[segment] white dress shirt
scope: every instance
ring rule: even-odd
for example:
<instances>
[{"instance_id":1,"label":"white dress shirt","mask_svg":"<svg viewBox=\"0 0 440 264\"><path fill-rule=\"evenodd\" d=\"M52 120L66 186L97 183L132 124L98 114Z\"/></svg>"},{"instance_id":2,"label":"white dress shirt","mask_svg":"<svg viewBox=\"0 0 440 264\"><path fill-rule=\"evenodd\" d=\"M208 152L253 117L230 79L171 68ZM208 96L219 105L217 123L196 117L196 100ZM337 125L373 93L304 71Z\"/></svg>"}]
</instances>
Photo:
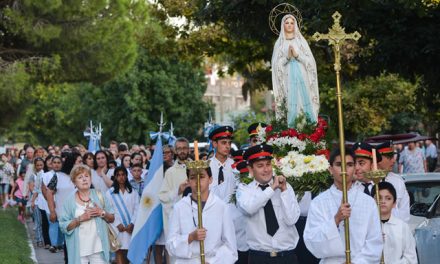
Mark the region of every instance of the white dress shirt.
<instances>
[{"instance_id":1,"label":"white dress shirt","mask_svg":"<svg viewBox=\"0 0 440 264\"><path fill-rule=\"evenodd\" d=\"M237 250L240 251L244 252L249 250L249 247L247 242L246 227L246 217L242 209L237 206L236 204L230 203L228 204L230 209L233 220L237 244Z\"/></svg>"},{"instance_id":2,"label":"white dress shirt","mask_svg":"<svg viewBox=\"0 0 440 264\"><path fill-rule=\"evenodd\" d=\"M391 183L394 187L396 190L397 199L396 200L396 207L392 209L392 214L397 217L406 222L407 224L410 220L410 201L408 192L406 188L405 182L401 176L392 172L391 172L386 176L385 181Z\"/></svg>"},{"instance_id":3,"label":"white dress shirt","mask_svg":"<svg viewBox=\"0 0 440 264\"><path fill-rule=\"evenodd\" d=\"M235 162L231 158L227 158L225 162L221 163L215 156L210 159L210 166L212 174L212 178L213 180L209 187L211 193L213 193L223 200L225 203L229 203L231 197L235 190L237 184L237 180L234 173L233 174L232 165ZM224 182L219 185L218 182L219 170L223 165L223 169Z\"/></svg>"},{"instance_id":4,"label":"white dress shirt","mask_svg":"<svg viewBox=\"0 0 440 264\"><path fill-rule=\"evenodd\" d=\"M414 237L407 223L396 217L392 215L388 221L382 225L384 236L384 263L401 264L417 264L416 246Z\"/></svg>"},{"instance_id":5,"label":"white dress shirt","mask_svg":"<svg viewBox=\"0 0 440 264\"><path fill-rule=\"evenodd\" d=\"M279 188L274 191L270 186L263 191L260 187L258 182L255 180L247 185L240 184L237 191L237 204L244 211L246 218L246 232L248 245L250 249L259 251L270 252L276 252L292 250L296 247L299 237L295 225L300 215L300 209L294 192L291 186L287 183L287 189L283 193ZM266 230L266 224L264 208L269 199L271 200L278 223L279 227L273 237L268 234Z\"/></svg>"},{"instance_id":6,"label":"white dress shirt","mask_svg":"<svg viewBox=\"0 0 440 264\"><path fill-rule=\"evenodd\" d=\"M338 264L345 263L345 242L344 223L343 221L337 226L334 218L340 206L342 199L342 192L333 185L329 189L322 193L313 200L311 204L304 232L304 241L309 251L316 257L321 259L320 263L331 264ZM349 220L350 234L350 246L352 263L359 264L375 264L380 262L383 246L382 235L377 206L372 198L361 191L357 188L351 188L348 192L348 201L352 209Z\"/></svg>"},{"instance_id":7,"label":"white dress shirt","mask_svg":"<svg viewBox=\"0 0 440 264\"><path fill-rule=\"evenodd\" d=\"M208 199L203 209L202 218L204 227L207 231L204 243L205 259L207 263L214 264L232 264L238 259L235 234L231 216L227 205L215 195L209 194ZM176 203L172 212L169 225L169 234L166 245L168 251L171 256L175 258L175 264L200 264L200 245L198 241L193 241L188 245L188 237L190 233L197 229L198 221L198 217L197 202L192 201L190 196L186 196Z\"/></svg>"}]
</instances>

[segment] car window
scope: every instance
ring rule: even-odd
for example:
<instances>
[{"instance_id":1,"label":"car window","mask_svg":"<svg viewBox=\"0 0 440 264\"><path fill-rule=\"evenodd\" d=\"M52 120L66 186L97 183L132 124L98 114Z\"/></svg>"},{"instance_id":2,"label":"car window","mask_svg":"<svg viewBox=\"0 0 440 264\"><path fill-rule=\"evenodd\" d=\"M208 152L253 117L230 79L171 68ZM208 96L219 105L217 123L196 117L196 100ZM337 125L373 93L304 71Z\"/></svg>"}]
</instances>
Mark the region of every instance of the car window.
<instances>
[{"instance_id":1,"label":"car window","mask_svg":"<svg viewBox=\"0 0 440 264\"><path fill-rule=\"evenodd\" d=\"M432 204L440 193L440 181L434 181L430 182L413 182L405 183L410 197L410 214L417 216L425 216L427 211ZM439 211L440 214L440 208Z\"/></svg>"}]
</instances>

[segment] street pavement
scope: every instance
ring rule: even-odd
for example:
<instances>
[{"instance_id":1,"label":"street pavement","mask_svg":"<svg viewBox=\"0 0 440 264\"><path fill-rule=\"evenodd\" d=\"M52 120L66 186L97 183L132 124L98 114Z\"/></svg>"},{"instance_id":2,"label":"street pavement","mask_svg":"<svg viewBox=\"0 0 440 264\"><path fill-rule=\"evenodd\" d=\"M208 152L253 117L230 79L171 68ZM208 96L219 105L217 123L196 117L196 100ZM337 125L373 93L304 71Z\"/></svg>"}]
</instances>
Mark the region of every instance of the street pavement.
<instances>
[{"instance_id":1,"label":"street pavement","mask_svg":"<svg viewBox=\"0 0 440 264\"><path fill-rule=\"evenodd\" d=\"M64 264L64 256L63 251L55 252L57 253L52 253L48 250L37 246L34 239L35 233L33 229L34 225L32 221L32 218L29 217L27 220L27 228L28 236L31 238L33 249L34 247L35 255L38 264Z\"/></svg>"}]
</instances>

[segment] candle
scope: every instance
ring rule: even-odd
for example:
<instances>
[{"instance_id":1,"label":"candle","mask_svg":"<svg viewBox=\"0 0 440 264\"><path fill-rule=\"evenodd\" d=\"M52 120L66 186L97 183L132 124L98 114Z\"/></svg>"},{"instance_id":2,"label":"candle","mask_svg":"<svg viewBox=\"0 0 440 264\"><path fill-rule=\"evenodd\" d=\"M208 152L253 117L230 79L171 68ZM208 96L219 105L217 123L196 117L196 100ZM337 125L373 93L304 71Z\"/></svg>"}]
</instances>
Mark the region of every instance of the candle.
<instances>
[{"instance_id":1,"label":"candle","mask_svg":"<svg viewBox=\"0 0 440 264\"><path fill-rule=\"evenodd\" d=\"M196 161L200 160L199 159L199 154L198 145L198 141L194 141L194 156Z\"/></svg>"},{"instance_id":2,"label":"candle","mask_svg":"<svg viewBox=\"0 0 440 264\"><path fill-rule=\"evenodd\" d=\"M376 153L376 149L373 148L372 150L373 166L373 171L377 171L378 167L377 169L377 160Z\"/></svg>"}]
</instances>

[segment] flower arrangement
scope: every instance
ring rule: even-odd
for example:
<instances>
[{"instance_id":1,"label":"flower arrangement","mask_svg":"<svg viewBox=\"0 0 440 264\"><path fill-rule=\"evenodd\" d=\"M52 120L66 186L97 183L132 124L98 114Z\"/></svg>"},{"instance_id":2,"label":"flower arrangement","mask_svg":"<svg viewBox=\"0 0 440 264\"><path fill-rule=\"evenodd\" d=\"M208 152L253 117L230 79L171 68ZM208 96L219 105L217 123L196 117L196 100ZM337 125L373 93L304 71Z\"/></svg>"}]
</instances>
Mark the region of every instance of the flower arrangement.
<instances>
[{"instance_id":1,"label":"flower arrangement","mask_svg":"<svg viewBox=\"0 0 440 264\"><path fill-rule=\"evenodd\" d=\"M289 128L286 123L281 120L273 120L271 124L264 129L260 129L258 135L260 142L273 146L274 159L272 163L275 172L279 175L284 175L300 198L307 191L311 191L314 195L330 187L331 181L330 173L328 172L329 162L328 164L329 153L326 138L327 134L328 124L325 120L319 117L317 122L312 122L306 115L300 114L295 121L293 127Z\"/></svg>"}]
</instances>

